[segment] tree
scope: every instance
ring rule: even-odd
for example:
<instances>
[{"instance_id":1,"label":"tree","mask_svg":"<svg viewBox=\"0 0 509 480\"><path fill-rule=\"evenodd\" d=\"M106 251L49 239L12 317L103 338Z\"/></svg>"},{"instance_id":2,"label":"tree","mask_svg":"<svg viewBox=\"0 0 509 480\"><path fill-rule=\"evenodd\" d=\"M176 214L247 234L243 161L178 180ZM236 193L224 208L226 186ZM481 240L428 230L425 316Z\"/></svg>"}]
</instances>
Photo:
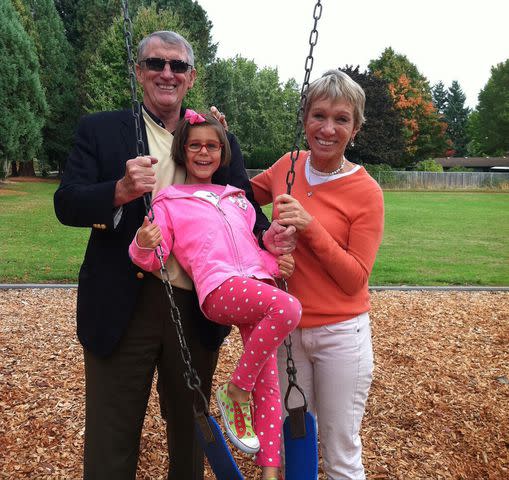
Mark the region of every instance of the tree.
<instances>
[{"instance_id":1,"label":"tree","mask_svg":"<svg viewBox=\"0 0 509 480\"><path fill-rule=\"evenodd\" d=\"M387 48L378 60L372 60L369 65L369 69L372 73L385 79L389 82L389 91L393 99L395 108L400 111L404 123L403 131L406 141L406 150L409 157L415 162L431 156L443 155L447 148L445 133L447 126L441 119L432 101L431 89L425 77L419 73L418 69L404 55L396 54L391 48Z\"/></svg>"},{"instance_id":2,"label":"tree","mask_svg":"<svg viewBox=\"0 0 509 480\"><path fill-rule=\"evenodd\" d=\"M468 117L470 113L470 109L465 106L466 97L457 81L453 81L447 93L446 106L443 113L447 126L447 135L452 142L451 146L454 152L454 156L462 157L467 154L468 135L467 130Z\"/></svg>"},{"instance_id":3,"label":"tree","mask_svg":"<svg viewBox=\"0 0 509 480\"><path fill-rule=\"evenodd\" d=\"M3 67L0 71L0 161L4 166L9 162L31 162L39 152L42 144L42 130L47 109L45 97L39 76L39 66L34 44L22 26L21 18L14 8L11 2L0 2L0 55ZM21 169L23 174L32 173L25 170Z\"/></svg>"},{"instance_id":4,"label":"tree","mask_svg":"<svg viewBox=\"0 0 509 480\"><path fill-rule=\"evenodd\" d=\"M373 164L387 164L393 166L405 166L405 143L402 131L403 124L399 113L395 110L393 101L389 94L387 81L368 72L361 73L358 66L354 68L348 65L341 69L346 73L362 87L366 95L365 115L366 121L357 135L354 147L347 147L347 155L352 161Z\"/></svg>"},{"instance_id":5,"label":"tree","mask_svg":"<svg viewBox=\"0 0 509 480\"><path fill-rule=\"evenodd\" d=\"M74 124L77 108L75 69L72 58L73 51L65 36L63 24L56 10L52 0L24 0L29 9L32 18L34 22L37 36L36 44L40 66L40 74L42 85L45 91L49 109L43 132L44 141L41 162L53 167L58 166L60 170L71 144Z\"/></svg>"},{"instance_id":6,"label":"tree","mask_svg":"<svg viewBox=\"0 0 509 480\"><path fill-rule=\"evenodd\" d=\"M443 115L445 111L447 104L447 98L448 94L445 87L444 83L440 80L437 84L432 87L433 102L438 113Z\"/></svg>"},{"instance_id":7,"label":"tree","mask_svg":"<svg viewBox=\"0 0 509 480\"><path fill-rule=\"evenodd\" d=\"M119 14L111 26L97 45L84 79L85 108L89 112L104 110L111 110L129 107L131 98L126 60L125 43L123 29L123 19ZM187 33L178 16L166 10L158 12L153 4L151 7L142 7L133 19L133 43L134 47L145 35L157 30L166 29L176 30L185 37ZM199 78L186 97L186 104L191 107L199 109L204 109L203 87Z\"/></svg>"},{"instance_id":8,"label":"tree","mask_svg":"<svg viewBox=\"0 0 509 480\"><path fill-rule=\"evenodd\" d=\"M187 39L193 46L196 51L196 58L198 63L204 66L208 65L213 62L216 56L217 48L217 44L213 44L211 34L212 24L208 18L205 10L194 0L144 0L142 3L147 6L150 5L155 5L159 11L167 10L175 14L180 18L183 25L188 34Z\"/></svg>"},{"instance_id":9,"label":"tree","mask_svg":"<svg viewBox=\"0 0 509 480\"><path fill-rule=\"evenodd\" d=\"M280 84L277 70L268 68L259 70L255 63L237 55L234 59L220 59L207 68L205 83L206 97L212 104L216 105L226 114L230 129L238 137L249 167L265 167L270 165L284 153L291 149L294 139L294 129L300 96L295 81L291 80L284 85Z\"/></svg>"},{"instance_id":10,"label":"tree","mask_svg":"<svg viewBox=\"0 0 509 480\"><path fill-rule=\"evenodd\" d=\"M479 154L481 153L494 156L499 155L506 155L509 151L509 59L504 62L498 64L491 69L491 76L484 88L479 92L478 101L477 113L471 121L469 129L472 135L472 143L469 148Z\"/></svg>"}]
</instances>

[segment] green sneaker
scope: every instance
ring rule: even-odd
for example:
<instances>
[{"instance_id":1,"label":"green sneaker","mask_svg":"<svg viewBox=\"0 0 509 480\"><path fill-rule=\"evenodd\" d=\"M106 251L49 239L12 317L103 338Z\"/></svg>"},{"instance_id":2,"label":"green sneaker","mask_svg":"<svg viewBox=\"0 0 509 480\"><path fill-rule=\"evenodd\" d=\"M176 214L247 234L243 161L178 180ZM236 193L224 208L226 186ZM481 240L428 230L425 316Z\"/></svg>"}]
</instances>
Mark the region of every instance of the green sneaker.
<instances>
[{"instance_id":1,"label":"green sneaker","mask_svg":"<svg viewBox=\"0 0 509 480\"><path fill-rule=\"evenodd\" d=\"M227 394L228 383L217 389L216 396L218 405L225 427L228 436L234 445L242 451L246 453L253 454L258 452L260 448L259 440L254 431L252 425L252 420L250 402L237 402L231 399Z\"/></svg>"}]
</instances>

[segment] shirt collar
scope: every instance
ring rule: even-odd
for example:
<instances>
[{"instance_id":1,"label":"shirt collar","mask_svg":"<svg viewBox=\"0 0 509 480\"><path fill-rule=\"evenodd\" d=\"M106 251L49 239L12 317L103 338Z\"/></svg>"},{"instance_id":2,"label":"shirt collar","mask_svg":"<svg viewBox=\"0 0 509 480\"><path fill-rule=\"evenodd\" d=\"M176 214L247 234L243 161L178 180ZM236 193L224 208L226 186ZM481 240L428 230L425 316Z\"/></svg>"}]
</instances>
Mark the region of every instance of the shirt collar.
<instances>
[{"instance_id":1,"label":"shirt collar","mask_svg":"<svg viewBox=\"0 0 509 480\"><path fill-rule=\"evenodd\" d=\"M149 110L145 104L142 104L143 108L154 122L162 128L164 129L165 127L164 122L160 119L152 112ZM181 120L184 117L186 109L185 107L181 106L180 112L180 116Z\"/></svg>"}]
</instances>

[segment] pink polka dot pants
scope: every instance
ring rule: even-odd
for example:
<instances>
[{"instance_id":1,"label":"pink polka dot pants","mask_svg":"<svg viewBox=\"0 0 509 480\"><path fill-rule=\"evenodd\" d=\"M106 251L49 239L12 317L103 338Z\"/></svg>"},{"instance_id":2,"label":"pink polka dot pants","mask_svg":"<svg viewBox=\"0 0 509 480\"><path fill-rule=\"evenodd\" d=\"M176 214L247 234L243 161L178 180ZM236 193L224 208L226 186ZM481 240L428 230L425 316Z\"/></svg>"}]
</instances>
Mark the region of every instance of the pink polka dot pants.
<instances>
[{"instance_id":1,"label":"pink polka dot pants","mask_svg":"<svg viewBox=\"0 0 509 480\"><path fill-rule=\"evenodd\" d=\"M221 324L238 326L244 345L244 351L232 376L232 382L241 389L252 392L254 407L254 428L259 438L261 447L256 458L257 465L278 467L280 463L280 449L282 425L282 408L279 390L276 351L287 335L297 327L301 316L301 305L297 299L274 286L252 278L233 277L225 282L206 297L203 306L204 313L211 320Z\"/></svg>"}]
</instances>

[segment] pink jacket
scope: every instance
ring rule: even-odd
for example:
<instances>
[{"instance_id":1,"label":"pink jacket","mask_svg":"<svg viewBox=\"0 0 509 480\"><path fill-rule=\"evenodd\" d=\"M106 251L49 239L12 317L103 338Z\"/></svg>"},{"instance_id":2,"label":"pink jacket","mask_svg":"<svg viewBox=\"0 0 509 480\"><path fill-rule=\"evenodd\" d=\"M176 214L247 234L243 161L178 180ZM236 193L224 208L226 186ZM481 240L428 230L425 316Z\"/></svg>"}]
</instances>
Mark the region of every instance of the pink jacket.
<instances>
[{"instance_id":1,"label":"pink jacket","mask_svg":"<svg viewBox=\"0 0 509 480\"><path fill-rule=\"evenodd\" d=\"M255 221L255 211L242 190L235 187L209 184L191 184L189 185L172 185L160 191L153 201L154 221L160 226L163 237L162 246L165 261L171 251L189 276L193 279L201 306L207 295L229 278L236 276L271 280L280 273L275 257L268 252L261 249L252 231ZM129 248L129 255L134 263L147 271L159 270L160 265L155 250L139 247L134 238Z\"/></svg>"}]
</instances>

